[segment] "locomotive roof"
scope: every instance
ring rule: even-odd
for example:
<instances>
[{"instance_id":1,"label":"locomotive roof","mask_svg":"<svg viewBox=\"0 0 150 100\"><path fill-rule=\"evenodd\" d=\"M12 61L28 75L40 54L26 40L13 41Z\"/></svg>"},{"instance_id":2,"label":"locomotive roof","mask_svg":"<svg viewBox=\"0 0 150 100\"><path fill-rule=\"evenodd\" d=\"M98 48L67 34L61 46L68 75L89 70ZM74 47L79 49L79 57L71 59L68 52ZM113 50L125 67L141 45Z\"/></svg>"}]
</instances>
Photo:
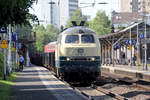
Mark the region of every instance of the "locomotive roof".
<instances>
[{"instance_id":1,"label":"locomotive roof","mask_svg":"<svg viewBox=\"0 0 150 100\"><path fill-rule=\"evenodd\" d=\"M71 27L63 31L61 34L70 34L74 33L72 34L78 33L76 34L81 33L88 33L86 34L91 33L95 34L95 32L91 29L87 27L81 26L73 26L75 27Z\"/></svg>"}]
</instances>

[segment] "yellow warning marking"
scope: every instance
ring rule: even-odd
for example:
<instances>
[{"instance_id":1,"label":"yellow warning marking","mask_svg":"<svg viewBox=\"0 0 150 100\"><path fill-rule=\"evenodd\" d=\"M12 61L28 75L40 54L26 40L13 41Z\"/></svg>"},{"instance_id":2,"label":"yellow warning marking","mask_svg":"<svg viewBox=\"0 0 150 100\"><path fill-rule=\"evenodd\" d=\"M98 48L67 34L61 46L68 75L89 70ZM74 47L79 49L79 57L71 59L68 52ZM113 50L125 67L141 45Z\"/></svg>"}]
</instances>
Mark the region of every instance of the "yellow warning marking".
<instances>
[{"instance_id":1,"label":"yellow warning marking","mask_svg":"<svg viewBox=\"0 0 150 100\"><path fill-rule=\"evenodd\" d=\"M132 50L132 45L129 45L129 50L133 51Z\"/></svg>"},{"instance_id":2,"label":"yellow warning marking","mask_svg":"<svg viewBox=\"0 0 150 100\"><path fill-rule=\"evenodd\" d=\"M2 49L7 48L8 48L8 45L6 40L4 38L1 43L1 48L4 48Z\"/></svg>"}]
</instances>

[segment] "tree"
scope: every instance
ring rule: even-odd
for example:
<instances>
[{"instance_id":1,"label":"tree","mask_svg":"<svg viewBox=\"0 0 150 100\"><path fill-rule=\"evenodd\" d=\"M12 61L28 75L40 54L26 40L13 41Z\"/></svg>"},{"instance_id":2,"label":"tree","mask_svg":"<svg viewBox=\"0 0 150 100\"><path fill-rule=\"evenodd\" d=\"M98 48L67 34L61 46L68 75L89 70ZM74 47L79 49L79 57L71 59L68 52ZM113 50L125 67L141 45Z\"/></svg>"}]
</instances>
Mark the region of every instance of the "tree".
<instances>
[{"instance_id":1,"label":"tree","mask_svg":"<svg viewBox=\"0 0 150 100\"><path fill-rule=\"evenodd\" d=\"M104 11L99 11L96 13L96 17L89 23L89 27L93 29L96 33L100 35L101 34L106 34L110 33L110 21L106 15Z\"/></svg>"},{"instance_id":2,"label":"tree","mask_svg":"<svg viewBox=\"0 0 150 100\"><path fill-rule=\"evenodd\" d=\"M42 25L35 25L34 30L33 28L33 32L36 32L37 33L36 42L36 49L37 51L41 51L41 53L44 49L44 45L48 44L50 42L56 41L56 36L58 32L58 29L52 25L48 25L46 28Z\"/></svg>"},{"instance_id":3,"label":"tree","mask_svg":"<svg viewBox=\"0 0 150 100\"><path fill-rule=\"evenodd\" d=\"M32 14L29 13L29 8L31 8L32 4L37 0L6 0L8 1L4 0L0 0L0 13L1 11L0 16L0 27L3 26L7 26L9 24L13 24L11 25L18 24L29 24L29 19L33 19L33 21L38 20L36 16Z\"/></svg>"},{"instance_id":4,"label":"tree","mask_svg":"<svg viewBox=\"0 0 150 100\"><path fill-rule=\"evenodd\" d=\"M67 22L66 27L71 27L72 25L72 21L76 21L77 23L77 25L79 25L81 21L85 21L85 23L86 21L85 26L88 26L87 17L88 16L82 15L81 9L77 9L74 13L73 16L71 16Z\"/></svg>"}]
</instances>

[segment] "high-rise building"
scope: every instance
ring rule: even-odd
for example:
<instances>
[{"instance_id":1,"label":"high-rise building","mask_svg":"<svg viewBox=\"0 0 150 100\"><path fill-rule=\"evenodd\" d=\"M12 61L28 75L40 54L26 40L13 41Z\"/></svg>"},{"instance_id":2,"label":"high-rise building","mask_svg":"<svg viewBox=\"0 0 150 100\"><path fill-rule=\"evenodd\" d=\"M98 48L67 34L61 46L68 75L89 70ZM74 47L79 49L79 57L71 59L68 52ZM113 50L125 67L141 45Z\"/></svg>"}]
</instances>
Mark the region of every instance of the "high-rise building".
<instances>
[{"instance_id":1,"label":"high-rise building","mask_svg":"<svg viewBox=\"0 0 150 100\"><path fill-rule=\"evenodd\" d=\"M144 12L147 11L145 12L150 13L150 0L121 0L120 3L120 12Z\"/></svg>"},{"instance_id":2,"label":"high-rise building","mask_svg":"<svg viewBox=\"0 0 150 100\"><path fill-rule=\"evenodd\" d=\"M70 19L68 18L72 16L74 12L78 9L78 0L60 0L59 5L59 12L60 16L59 14L60 18L59 16L59 22L60 22L58 26L62 26L61 25L65 26L67 22L68 19Z\"/></svg>"},{"instance_id":3,"label":"high-rise building","mask_svg":"<svg viewBox=\"0 0 150 100\"><path fill-rule=\"evenodd\" d=\"M120 12L131 12L130 5L130 1L132 0L120 0Z\"/></svg>"},{"instance_id":4,"label":"high-rise building","mask_svg":"<svg viewBox=\"0 0 150 100\"><path fill-rule=\"evenodd\" d=\"M41 24L44 24L42 25L47 26L49 24L53 24L55 26L60 27L61 25L65 26L69 17L73 15L73 14L78 8L78 0L38 0L38 5L40 5L39 8L40 6L39 10L40 8L39 13L41 14L38 14L39 19Z\"/></svg>"}]
</instances>

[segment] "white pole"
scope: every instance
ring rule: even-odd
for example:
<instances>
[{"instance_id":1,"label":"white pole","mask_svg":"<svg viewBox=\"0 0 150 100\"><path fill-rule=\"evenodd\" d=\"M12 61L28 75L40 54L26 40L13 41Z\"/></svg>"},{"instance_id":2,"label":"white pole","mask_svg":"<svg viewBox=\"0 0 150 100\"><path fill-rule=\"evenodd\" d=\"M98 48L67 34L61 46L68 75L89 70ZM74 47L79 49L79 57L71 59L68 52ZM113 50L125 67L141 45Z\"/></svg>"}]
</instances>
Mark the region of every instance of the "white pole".
<instances>
[{"instance_id":1,"label":"white pole","mask_svg":"<svg viewBox=\"0 0 150 100\"><path fill-rule=\"evenodd\" d=\"M18 65L18 46L17 48L18 44L18 29L16 24L16 60L17 72L19 70Z\"/></svg>"},{"instance_id":2,"label":"white pole","mask_svg":"<svg viewBox=\"0 0 150 100\"><path fill-rule=\"evenodd\" d=\"M11 68L13 67L11 67L12 65L11 59L12 61L11 54L12 56L11 51L11 39L12 41L11 36L11 24L9 24L9 40L8 51L9 53L8 58L8 65L9 69L8 67L9 73L11 72Z\"/></svg>"}]
</instances>

